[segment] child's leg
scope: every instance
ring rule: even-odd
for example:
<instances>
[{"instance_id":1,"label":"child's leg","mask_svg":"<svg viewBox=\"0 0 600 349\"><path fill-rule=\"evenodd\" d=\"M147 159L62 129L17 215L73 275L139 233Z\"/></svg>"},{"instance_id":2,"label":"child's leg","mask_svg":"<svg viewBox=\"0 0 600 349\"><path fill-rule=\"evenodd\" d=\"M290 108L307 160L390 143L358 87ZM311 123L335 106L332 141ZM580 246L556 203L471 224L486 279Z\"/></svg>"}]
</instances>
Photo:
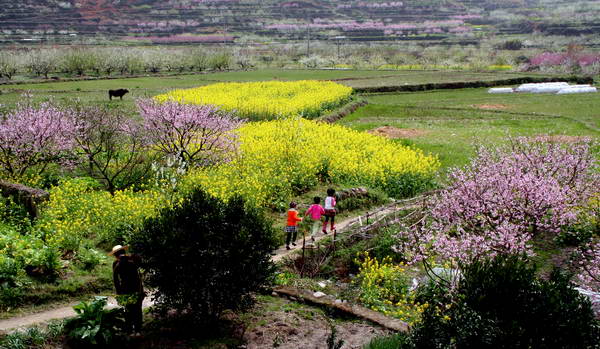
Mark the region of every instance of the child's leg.
<instances>
[{"instance_id":1,"label":"child's leg","mask_svg":"<svg viewBox=\"0 0 600 349\"><path fill-rule=\"evenodd\" d=\"M335 230L335 226L334 222L335 218L335 215L333 215L329 218L331 218L330 229L331 231Z\"/></svg>"},{"instance_id":2,"label":"child's leg","mask_svg":"<svg viewBox=\"0 0 600 349\"><path fill-rule=\"evenodd\" d=\"M289 246L292 233L292 232L287 229L286 230L286 246Z\"/></svg>"},{"instance_id":3,"label":"child's leg","mask_svg":"<svg viewBox=\"0 0 600 349\"><path fill-rule=\"evenodd\" d=\"M327 224L328 221L330 217L329 216L325 216L325 220L323 222L322 228L322 232L326 234L327 232L326 228Z\"/></svg>"},{"instance_id":4,"label":"child's leg","mask_svg":"<svg viewBox=\"0 0 600 349\"><path fill-rule=\"evenodd\" d=\"M292 238L292 244L293 242L295 247L295 242L297 239L297 234L298 230L297 226L293 229Z\"/></svg>"},{"instance_id":5,"label":"child's leg","mask_svg":"<svg viewBox=\"0 0 600 349\"><path fill-rule=\"evenodd\" d=\"M320 220L313 220L312 230L310 235L314 237L318 232L320 227Z\"/></svg>"}]
</instances>

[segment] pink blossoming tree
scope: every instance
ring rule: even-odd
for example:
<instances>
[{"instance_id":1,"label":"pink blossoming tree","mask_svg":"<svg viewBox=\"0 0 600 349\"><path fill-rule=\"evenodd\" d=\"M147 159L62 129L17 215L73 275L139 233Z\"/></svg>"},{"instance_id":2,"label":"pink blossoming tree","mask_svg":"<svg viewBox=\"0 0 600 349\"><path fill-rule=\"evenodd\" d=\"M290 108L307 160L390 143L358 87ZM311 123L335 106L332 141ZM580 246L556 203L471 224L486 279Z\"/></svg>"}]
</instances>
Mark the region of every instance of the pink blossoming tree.
<instances>
[{"instance_id":1,"label":"pink blossoming tree","mask_svg":"<svg viewBox=\"0 0 600 349\"><path fill-rule=\"evenodd\" d=\"M512 253L531 253L530 240L537 235L545 233L555 234L576 221L580 210L597 189L600 182L596 168L597 164L591 152L589 142L566 145L549 142L542 139L532 140L522 138L511 141L510 147L491 149L481 148L472 164L462 169L457 169L450 173L451 185L430 202L430 217L420 226L414 229L407 229L400 233L400 248L413 263L433 257L443 260L467 262L481 257Z\"/></svg>"},{"instance_id":2,"label":"pink blossoming tree","mask_svg":"<svg viewBox=\"0 0 600 349\"><path fill-rule=\"evenodd\" d=\"M244 121L228 113L224 112L213 106L204 105L202 106L169 102L160 103L152 100L138 100L137 105L144 122L144 128L149 141L160 151L167 155L177 157L189 166L207 166L230 160L238 144L238 135L234 132Z\"/></svg>"},{"instance_id":3,"label":"pink blossoming tree","mask_svg":"<svg viewBox=\"0 0 600 349\"><path fill-rule=\"evenodd\" d=\"M71 165L74 159L73 150L75 145L73 136L77 132L70 111L61 109L48 103L36 107L29 105L19 107L15 110L0 118L0 169L10 177L19 177L30 171L40 174L44 172L51 163L58 163L64 165Z\"/></svg>"},{"instance_id":4,"label":"pink blossoming tree","mask_svg":"<svg viewBox=\"0 0 600 349\"><path fill-rule=\"evenodd\" d=\"M141 126L139 122L129 116L119 113L112 113L107 110L95 107L81 108L73 113L75 119L77 130L75 137L77 144L77 151L82 159L82 168L88 175L99 180L112 195L117 190L139 184L150 171L152 162L156 156L153 152L148 152L148 144L145 130Z\"/></svg>"}]
</instances>

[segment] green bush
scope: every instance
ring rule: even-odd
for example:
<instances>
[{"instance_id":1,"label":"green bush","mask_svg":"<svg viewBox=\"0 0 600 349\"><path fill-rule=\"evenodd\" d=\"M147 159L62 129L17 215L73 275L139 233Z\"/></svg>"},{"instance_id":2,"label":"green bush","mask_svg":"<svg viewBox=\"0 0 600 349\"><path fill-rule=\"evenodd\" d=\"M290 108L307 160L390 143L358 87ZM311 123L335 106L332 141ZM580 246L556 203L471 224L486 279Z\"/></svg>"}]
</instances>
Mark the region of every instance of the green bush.
<instances>
[{"instance_id":1,"label":"green bush","mask_svg":"<svg viewBox=\"0 0 600 349\"><path fill-rule=\"evenodd\" d=\"M173 309L188 312L195 320L206 323L215 319L226 309L237 310L250 305L252 300L250 293L259 289L272 275L274 268L270 260L270 251L274 250L273 229L271 225L257 209L246 206L244 201L238 197L230 199L226 204L200 190L192 192L178 207L164 209L157 218L149 219L141 230L133 235L131 243L132 249L143 257L142 267L148 272L147 285L156 288L157 310L165 312Z\"/></svg>"},{"instance_id":2,"label":"green bush","mask_svg":"<svg viewBox=\"0 0 600 349\"><path fill-rule=\"evenodd\" d=\"M91 248L80 248L76 255L76 260L83 270L91 271L105 259L104 254L98 251Z\"/></svg>"},{"instance_id":3,"label":"green bush","mask_svg":"<svg viewBox=\"0 0 600 349\"><path fill-rule=\"evenodd\" d=\"M403 333L399 333L390 336L382 337L377 337L371 340L368 344L363 347L363 349L399 349L409 344L407 335Z\"/></svg>"},{"instance_id":4,"label":"green bush","mask_svg":"<svg viewBox=\"0 0 600 349\"><path fill-rule=\"evenodd\" d=\"M379 204L385 203L388 199L386 194L379 190L375 189L369 189L365 195L360 195L348 197L338 201L336 207L339 212L350 211L358 209L366 209Z\"/></svg>"},{"instance_id":5,"label":"green bush","mask_svg":"<svg viewBox=\"0 0 600 349\"><path fill-rule=\"evenodd\" d=\"M4 255L0 255L0 285L6 287L14 287L19 286L18 278L19 279L20 264L14 259Z\"/></svg>"},{"instance_id":6,"label":"green bush","mask_svg":"<svg viewBox=\"0 0 600 349\"><path fill-rule=\"evenodd\" d=\"M397 233L394 229L384 228L379 231L379 233L372 239L371 246L372 246L370 252L374 258L380 259L389 258L395 263L399 263L404 261L402 254L398 253L393 249L398 243L397 237Z\"/></svg>"},{"instance_id":7,"label":"green bush","mask_svg":"<svg viewBox=\"0 0 600 349\"><path fill-rule=\"evenodd\" d=\"M21 302L23 295L22 288L24 281L24 273L20 264L14 259L0 254L0 309L3 310L17 306Z\"/></svg>"},{"instance_id":8,"label":"green bush","mask_svg":"<svg viewBox=\"0 0 600 349\"><path fill-rule=\"evenodd\" d=\"M0 310L4 311L18 306L22 303L24 296L22 288L16 287L0 286Z\"/></svg>"},{"instance_id":9,"label":"green bush","mask_svg":"<svg viewBox=\"0 0 600 349\"><path fill-rule=\"evenodd\" d=\"M422 175L405 173L394 176L390 176L382 187L382 188L391 198L399 199L413 197L419 193L433 188L435 185L431 178Z\"/></svg>"},{"instance_id":10,"label":"green bush","mask_svg":"<svg viewBox=\"0 0 600 349\"><path fill-rule=\"evenodd\" d=\"M431 287L417 299L428 304L421 321L411 334L412 347L421 348L599 348L600 328L591 308L589 300L574 290L569 278L558 272L553 272L549 280L536 277L536 268L525 257L513 256L502 256L491 260L477 261L462 268L462 275L456 290L451 294L445 288Z\"/></svg>"},{"instance_id":11,"label":"green bush","mask_svg":"<svg viewBox=\"0 0 600 349\"><path fill-rule=\"evenodd\" d=\"M60 255L57 248L46 244L43 240L29 233L20 233L7 226L0 225L0 252L6 257L14 260L18 269L22 269L32 276L42 276L52 281L57 276L60 265Z\"/></svg>"},{"instance_id":12,"label":"green bush","mask_svg":"<svg viewBox=\"0 0 600 349\"><path fill-rule=\"evenodd\" d=\"M107 303L107 297L96 297L92 302L83 302L73 307L78 316L66 320L64 326L65 334L74 347L84 347L105 346L114 342L118 339L120 332L124 325L123 312L122 308L117 308L108 310L104 309Z\"/></svg>"},{"instance_id":13,"label":"green bush","mask_svg":"<svg viewBox=\"0 0 600 349\"><path fill-rule=\"evenodd\" d=\"M14 228L20 231L25 231L31 227L31 221L28 213L24 206L17 203L15 201L12 197L6 197L0 196L0 221L0 225L6 225ZM1 226L0 230L2 230Z\"/></svg>"}]
</instances>

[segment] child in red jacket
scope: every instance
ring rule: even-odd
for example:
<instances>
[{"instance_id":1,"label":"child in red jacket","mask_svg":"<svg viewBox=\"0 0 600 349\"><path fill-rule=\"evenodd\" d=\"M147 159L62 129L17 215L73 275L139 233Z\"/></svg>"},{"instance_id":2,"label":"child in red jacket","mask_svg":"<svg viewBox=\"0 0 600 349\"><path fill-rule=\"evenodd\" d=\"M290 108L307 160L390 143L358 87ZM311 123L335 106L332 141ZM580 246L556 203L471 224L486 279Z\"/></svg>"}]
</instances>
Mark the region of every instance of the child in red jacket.
<instances>
[{"instance_id":1,"label":"child in red jacket","mask_svg":"<svg viewBox=\"0 0 600 349\"><path fill-rule=\"evenodd\" d=\"M298 222L302 221L302 218L298 216L298 212L296 209L297 204L295 202L291 202L289 206L291 206L287 212L287 224L285 228L286 236L286 249L290 251L290 240L293 246L297 246L295 242L297 237L298 228L297 226Z\"/></svg>"}]
</instances>

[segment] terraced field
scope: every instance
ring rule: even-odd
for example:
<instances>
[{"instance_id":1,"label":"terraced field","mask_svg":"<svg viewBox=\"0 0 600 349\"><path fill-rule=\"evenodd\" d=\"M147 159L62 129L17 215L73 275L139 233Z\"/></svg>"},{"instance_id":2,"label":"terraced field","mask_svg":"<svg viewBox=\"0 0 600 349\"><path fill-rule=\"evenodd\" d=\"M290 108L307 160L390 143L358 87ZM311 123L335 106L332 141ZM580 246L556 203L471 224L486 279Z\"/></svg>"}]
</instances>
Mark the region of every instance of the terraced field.
<instances>
[{"instance_id":1,"label":"terraced field","mask_svg":"<svg viewBox=\"0 0 600 349\"><path fill-rule=\"evenodd\" d=\"M103 42L134 37L151 36L163 43L200 42L230 42L241 36L247 35L284 40L328 39L341 35L352 41L412 41L476 43L483 33L497 33L508 35L538 32L555 35L576 35L597 33L600 29L597 24L597 2L588 0L575 2L535 0L511 1L436 0L422 1L344 1L304 0L292 1L270 0L263 1L251 0L211 0L207 1L175 0L162 1L148 0L107 1L71 0L67 1L49 0L39 1L29 0L23 1L1 0L0 26L3 42L31 41L70 42L85 37L94 37ZM570 18L566 24L561 18Z\"/></svg>"}]
</instances>

